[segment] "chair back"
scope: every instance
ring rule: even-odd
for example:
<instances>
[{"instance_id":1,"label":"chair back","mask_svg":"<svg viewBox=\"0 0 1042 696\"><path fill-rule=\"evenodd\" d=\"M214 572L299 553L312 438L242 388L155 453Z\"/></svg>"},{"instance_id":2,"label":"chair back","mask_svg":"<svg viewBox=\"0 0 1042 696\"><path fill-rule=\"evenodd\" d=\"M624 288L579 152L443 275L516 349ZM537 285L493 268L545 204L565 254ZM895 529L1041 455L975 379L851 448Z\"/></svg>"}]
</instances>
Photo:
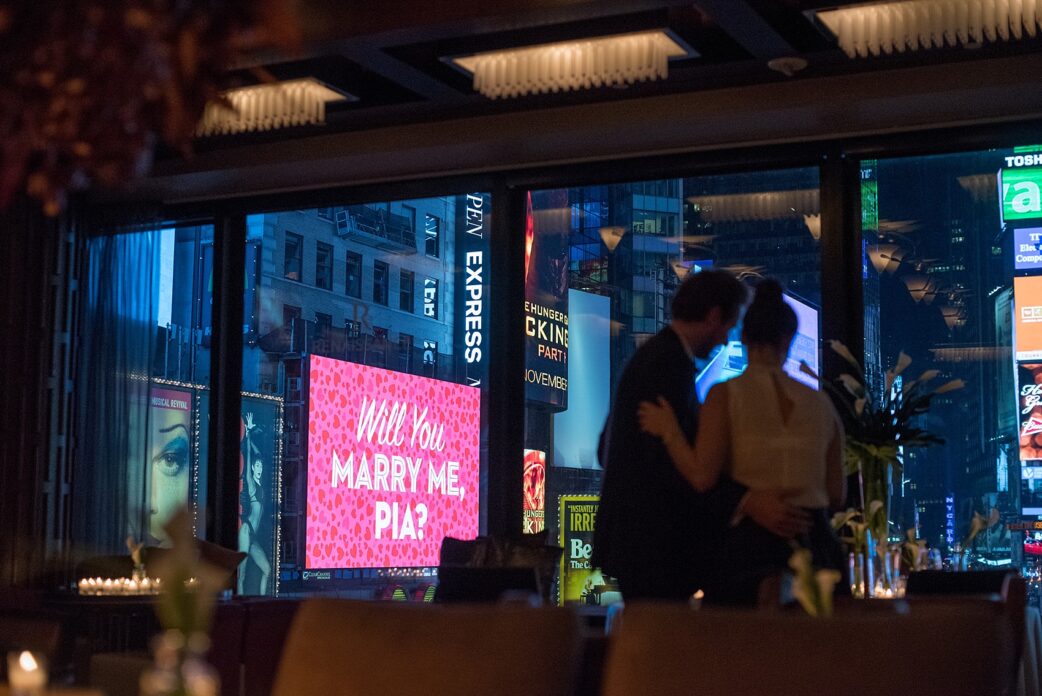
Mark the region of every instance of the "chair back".
<instances>
[{"instance_id":1,"label":"chair back","mask_svg":"<svg viewBox=\"0 0 1042 696\"><path fill-rule=\"evenodd\" d=\"M837 615L828 620L813 619L800 613L709 610L692 612L687 607L636 603L626 607L625 618L611 640L602 695L625 696L650 693L666 696L697 693L701 696L762 693L777 696L840 693L850 696L907 693L940 695L1002 693L1004 669L1013 652L1013 635L1009 623L995 607L972 604L966 611L901 615L891 612L855 612L849 616Z\"/></svg>"},{"instance_id":2,"label":"chair back","mask_svg":"<svg viewBox=\"0 0 1042 696\"><path fill-rule=\"evenodd\" d=\"M973 600L983 604L989 601L996 603L1011 625L1014 632L1014 651L1012 664L1006 666L1006 679L1011 684L1015 684L1025 643L1025 629L1027 602L1025 581L1017 571L1009 569L953 572L935 571L914 572L909 575L906 587L906 595L913 612L921 612L926 609L957 611L969 601Z\"/></svg>"},{"instance_id":3,"label":"chair back","mask_svg":"<svg viewBox=\"0 0 1042 696\"><path fill-rule=\"evenodd\" d=\"M495 694L499 696L566 695L572 693L579 654L579 627L576 615L568 610L507 605L478 605L443 606L390 602L369 602L312 598L301 603L283 652L272 696L295 696L308 693L344 696L418 694L433 696L468 694Z\"/></svg>"}]
</instances>

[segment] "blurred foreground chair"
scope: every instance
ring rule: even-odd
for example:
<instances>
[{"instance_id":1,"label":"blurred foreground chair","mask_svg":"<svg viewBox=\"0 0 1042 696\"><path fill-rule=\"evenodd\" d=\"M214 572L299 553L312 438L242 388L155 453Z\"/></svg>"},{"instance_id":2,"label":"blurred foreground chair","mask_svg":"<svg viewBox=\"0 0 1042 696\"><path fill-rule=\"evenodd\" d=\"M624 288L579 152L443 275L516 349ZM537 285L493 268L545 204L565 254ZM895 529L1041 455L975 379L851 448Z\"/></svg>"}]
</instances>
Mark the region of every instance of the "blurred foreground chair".
<instances>
[{"instance_id":1,"label":"blurred foreground chair","mask_svg":"<svg viewBox=\"0 0 1042 696\"><path fill-rule=\"evenodd\" d=\"M45 655L52 671L57 676L62 676L61 672L67 668L66 663L70 657L69 648L65 639L61 621L56 617L24 615L0 611L0 682L6 679L7 663L6 655L10 652L28 650Z\"/></svg>"},{"instance_id":2,"label":"blurred foreground chair","mask_svg":"<svg viewBox=\"0 0 1042 696\"><path fill-rule=\"evenodd\" d=\"M603 696L629 696L638 694L720 696L736 694L770 694L774 696L802 696L808 694L843 694L847 696L911 693L919 695L994 694L1009 693L1008 668L1014 657L1014 631L1006 616L993 605L970 603L957 611L926 612L922 615L861 612L820 621L799 613L708 610L693 612L688 607L637 603L626 607L625 617L613 635L604 676Z\"/></svg>"},{"instance_id":3,"label":"blurred foreground chair","mask_svg":"<svg viewBox=\"0 0 1042 696\"><path fill-rule=\"evenodd\" d=\"M914 615L929 609L937 611L957 611L969 601L997 603L1015 630L1015 660L1011 666L1010 678L1019 684L1017 693L1042 693L1042 641L1040 619L1037 609L1027 608L1026 583L1017 571L1008 569L953 572L931 571L914 572L909 575L906 588L906 597Z\"/></svg>"},{"instance_id":4,"label":"blurred foreground chair","mask_svg":"<svg viewBox=\"0 0 1042 696\"><path fill-rule=\"evenodd\" d=\"M282 655L273 695L373 696L415 694L430 696L494 694L498 696L569 695L573 691L580 646L578 618L569 610L508 605L471 605L450 607L393 602L370 602L312 598L301 603Z\"/></svg>"}]
</instances>

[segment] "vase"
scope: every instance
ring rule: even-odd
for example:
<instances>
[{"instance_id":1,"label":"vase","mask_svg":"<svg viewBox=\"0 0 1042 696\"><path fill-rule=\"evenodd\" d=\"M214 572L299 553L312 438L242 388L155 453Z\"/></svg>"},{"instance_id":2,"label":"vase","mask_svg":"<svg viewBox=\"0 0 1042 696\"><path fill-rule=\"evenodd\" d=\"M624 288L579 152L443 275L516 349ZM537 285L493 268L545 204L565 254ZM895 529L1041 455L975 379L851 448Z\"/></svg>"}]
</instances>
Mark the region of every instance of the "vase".
<instances>
[{"instance_id":1,"label":"vase","mask_svg":"<svg viewBox=\"0 0 1042 696\"><path fill-rule=\"evenodd\" d=\"M139 696L220 696L219 679L216 671L204 658L210 642L205 634L194 633L186 638L182 632L168 629L156 637L153 642L154 663L141 674Z\"/></svg>"},{"instance_id":2,"label":"vase","mask_svg":"<svg viewBox=\"0 0 1042 696\"><path fill-rule=\"evenodd\" d=\"M875 562L874 558L875 553L872 541L872 533L866 529L864 543L855 546L855 550L849 554L848 565L852 596L860 599L873 597L875 591L876 581Z\"/></svg>"}]
</instances>

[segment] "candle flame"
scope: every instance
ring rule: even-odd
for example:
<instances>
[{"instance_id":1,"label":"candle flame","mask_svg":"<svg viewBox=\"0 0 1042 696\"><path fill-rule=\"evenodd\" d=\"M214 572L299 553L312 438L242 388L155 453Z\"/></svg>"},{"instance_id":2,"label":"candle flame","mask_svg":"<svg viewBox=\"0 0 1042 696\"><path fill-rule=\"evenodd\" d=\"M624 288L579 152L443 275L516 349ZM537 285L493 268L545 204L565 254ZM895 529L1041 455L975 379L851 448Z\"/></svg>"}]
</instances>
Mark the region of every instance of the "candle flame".
<instances>
[{"instance_id":1,"label":"candle flame","mask_svg":"<svg viewBox=\"0 0 1042 696\"><path fill-rule=\"evenodd\" d=\"M24 671L34 671L38 669L38 665L31 652L27 651L23 651L19 656L19 664Z\"/></svg>"}]
</instances>

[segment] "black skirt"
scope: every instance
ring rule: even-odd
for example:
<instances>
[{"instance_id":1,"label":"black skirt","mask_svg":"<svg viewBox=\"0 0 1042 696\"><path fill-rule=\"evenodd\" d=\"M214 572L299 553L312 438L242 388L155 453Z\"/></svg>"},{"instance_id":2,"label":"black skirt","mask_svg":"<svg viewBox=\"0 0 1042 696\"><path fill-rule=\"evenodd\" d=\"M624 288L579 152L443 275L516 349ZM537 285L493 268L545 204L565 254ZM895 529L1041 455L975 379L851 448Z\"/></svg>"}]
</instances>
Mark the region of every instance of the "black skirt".
<instances>
[{"instance_id":1,"label":"black skirt","mask_svg":"<svg viewBox=\"0 0 1042 696\"><path fill-rule=\"evenodd\" d=\"M811 550L814 567L835 569L845 576L847 566L842 547L831 526L830 518L827 508L805 509L811 515L812 523L808 532L793 540L783 539L771 533L747 517L725 533L713 566L713 578L706 590L706 602L718 604L755 606L760 585L764 579L788 570L788 561L797 547ZM848 587L847 583L840 582L837 589Z\"/></svg>"}]
</instances>

